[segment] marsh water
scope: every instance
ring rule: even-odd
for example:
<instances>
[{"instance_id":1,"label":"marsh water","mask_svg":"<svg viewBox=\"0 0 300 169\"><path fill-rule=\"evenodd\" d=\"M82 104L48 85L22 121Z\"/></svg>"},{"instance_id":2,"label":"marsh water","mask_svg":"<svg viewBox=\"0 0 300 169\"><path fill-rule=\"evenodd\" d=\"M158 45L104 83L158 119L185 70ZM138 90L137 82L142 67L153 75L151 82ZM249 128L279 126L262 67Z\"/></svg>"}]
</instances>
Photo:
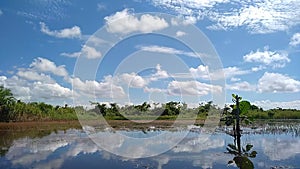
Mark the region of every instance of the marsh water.
<instances>
[{"instance_id":1,"label":"marsh water","mask_svg":"<svg viewBox=\"0 0 300 169\"><path fill-rule=\"evenodd\" d=\"M237 168L237 164L230 164L236 155L227 151L228 144L233 144L235 139L227 133L230 133L230 128L224 127L218 127L213 133L209 133L205 139L200 136L206 134L200 126L188 126L181 128L174 129L149 127L147 130L131 129L118 129L114 131L101 130L96 132L109 141L105 144L115 150L120 150L125 147L127 151L123 151L121 156L107 151L111 149L102 148L92 140L87 132L81 129L70 129L50 131L43 130L35 133L23 131L1 131L1 149L0 168L27 168L58 169L62 168L71 169L76 169L87 168L91 169L108 168L124 169L131 168L163 168L167 169L186 168ZM300 168L300 123L281 123L277 124L267 124L254 127L242 127L241 146L251 145L251 151L257 152L256 157L244 156L247 158L245 168L252 165L256 168ZM150 144L142 146L126 142L113 137L107 136L107 133L120 133L129 137L140 138L147 138L154 137L163 133L171 133L173 137L180 135L184 132L188 132L186 136L180 142L164 153L154 156L145 158L144 153L148 151ZM157 145L159 150L161 146L167 146L168 141L163 143L157 139L152 145Z\"/></svg>"}]
</instances>

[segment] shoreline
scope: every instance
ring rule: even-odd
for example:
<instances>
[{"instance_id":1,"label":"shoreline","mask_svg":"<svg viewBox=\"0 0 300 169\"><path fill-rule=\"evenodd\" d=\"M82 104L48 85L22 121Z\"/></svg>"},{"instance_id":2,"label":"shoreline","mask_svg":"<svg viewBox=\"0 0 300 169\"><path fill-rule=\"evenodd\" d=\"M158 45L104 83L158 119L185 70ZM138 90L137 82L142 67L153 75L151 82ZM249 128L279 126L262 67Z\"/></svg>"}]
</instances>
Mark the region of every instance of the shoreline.
<instances>
[{"instance_id":1,"label":"shoreline","mask_svg":"<svg viewBox=\"0 0 300 169\"><path fill-rule=\"evenodd\" d=\"M0 122L0 130L15 130L36 129L45 129L49 127L54 128L52 127L57 127L58 129L62 127L77 128L82 128L82 124L77 120L62 120L58 121L36 121L14 122ZM107 126L107 124L114 128L147 128L152 126L164 128L167 127L172 127L174 124L175 120L155 120L151 121L147 120L137 120L133 121L129 120L109 120L103 121L91 120L88 120L84 121L80 121L85 125L98 126L100 125ZM205 121L203 120L180 120L176 122L176 126L179 125L194 124L199 125L203 125Z\"/></svg>"},{"instance_id":2,"label":"shoreline","mask_svg":"<svg viewBox=\"0 0 300 169\"><path fill-rule=\"evenodd\" d=\"M110 126L115 129L126 128L139 129L143 129L151 127L162 128L168 128L176 126L191 125L189 124L200 125L205 125L205 120L185 120L177 120L174 125L175 120L155 120L151 121L147 120L133 120L135 121L127 120L104 120L106 121L88 120L81 121L75 120L64 120L42 121L36 121L14 122L0 122L0 131L11 130L19 130L34 129L43 130L51 128L58 129L64 129L69 128L82 129L82 125L87 125L99 127L100 126ZM300 119L257 119L251 124L259 126L263 124L282 123L292 122L293 123L300 123Z\"/></svg>"}]
</instances>

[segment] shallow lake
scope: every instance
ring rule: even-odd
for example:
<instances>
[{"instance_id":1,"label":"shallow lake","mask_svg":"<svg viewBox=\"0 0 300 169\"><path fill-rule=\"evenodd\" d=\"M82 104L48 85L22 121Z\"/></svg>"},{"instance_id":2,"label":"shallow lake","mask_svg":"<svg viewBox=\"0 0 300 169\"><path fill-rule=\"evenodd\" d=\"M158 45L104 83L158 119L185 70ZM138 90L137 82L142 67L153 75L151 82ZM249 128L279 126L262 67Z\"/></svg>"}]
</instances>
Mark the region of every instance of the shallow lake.
<instances>
[{"instance_id":1,"label":"shallow lake","mask_svg":"<svg viewBox=\"0 0 300 169\"><path fill-rule=\"evenodd\" d=\"M106 130L100 130L98 131L91 127L85 125L85 131L80 129L69 129L62 131L46 132L35 135L30 134L26 135L26 131L18 131L12 132L8 135L2 132L1 137L1 149L0 168L28 168L55 169L64 168L68 169L95 168L159 168L173 169L178 168L237 168L236 164L227 165L236 155L227 151L228 144L233 144L235 139L226 132L231 128L219 127L213 133L205 132L200 126L189 126L181 128L163 129L159 129L152 127L146 130L131 130L119 129L114 131ZM256 168L300 168L300 139L299 135L300 127L299 123L293 124L286 124L266 125L255 128L243 128L243 133L241 139L241 146L245 149L246 145L252 145L250 151L257 152L256 156L252 158L245 152L241 155L248 159L244 167L253 165ZM92 134L86 131L94 132Z\"/></svg>"}]
</instances>

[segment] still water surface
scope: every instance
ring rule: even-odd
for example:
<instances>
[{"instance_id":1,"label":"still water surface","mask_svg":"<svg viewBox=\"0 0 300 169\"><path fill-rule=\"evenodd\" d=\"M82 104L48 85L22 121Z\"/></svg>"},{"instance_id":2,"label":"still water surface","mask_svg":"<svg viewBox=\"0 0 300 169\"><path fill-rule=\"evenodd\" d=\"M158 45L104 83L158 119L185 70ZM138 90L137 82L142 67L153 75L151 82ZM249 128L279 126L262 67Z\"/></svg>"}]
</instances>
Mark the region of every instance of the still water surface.
<instances>
[{"instance_id":1,"label":"still water surface","mask_svg":"<svg viewBox=\"0 0 300 169\"><path fill-rule=\"evenodd\" d=\"M29 136L15 137L21 134L16 132L9 135L1 134L1 149L0 168L11 168L20 169L25 168L58 169L63 168L67 169L86 168L92 169L109 168L123 169L136 168L155 168L174 169L178 168L182 169L199 168L238 168L234 165L227 165L235 156L226 150L228 144L234 143L233 139L230 135L226 134L227 128L219 128L206 139L198 136L204 134L200 127L189 126L188 127L174 130L150 128L146 131L134 130L123 130L115 131L131 137L142 138L146 138L155 136L165 132L172 132L172 136L181 134L183 130L190 130L189 134L179 144L163 154L157 156L146 158L129 159L109 153L98 147L88 136L85 131L78 129L70 129L63 131L58 131L36 136ZM253 164L255 168L300 168L300 139L299 135L300 127L299 123L294 125L285 125L265 126L253 129L247 128L243 128L243 132L241 145L244 147L248 144L252 145L257 154L255 158L249 158ZM130 156L138 157L147 151L147 147L141 147L135 148L134 145L129 145L121 140L109 140L111 148L117 148L126 147L124 153L130 153ZM98 131L102 133L108 131ZM157 146L161 146L158 141Z\"/></svg>"}]
</instances>

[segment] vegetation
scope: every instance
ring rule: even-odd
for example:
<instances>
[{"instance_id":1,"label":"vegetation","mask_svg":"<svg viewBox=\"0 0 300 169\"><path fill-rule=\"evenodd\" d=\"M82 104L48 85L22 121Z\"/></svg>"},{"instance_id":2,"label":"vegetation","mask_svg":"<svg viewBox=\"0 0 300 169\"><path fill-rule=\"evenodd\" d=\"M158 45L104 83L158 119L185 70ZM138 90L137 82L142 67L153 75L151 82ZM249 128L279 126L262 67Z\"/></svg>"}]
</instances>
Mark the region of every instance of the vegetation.
<instances>
[{"instance_id":1,"label":"vegetation","mask_svg":"<svg viewBox=\"0 0 300 169\"><path fill-rule=\"evenodd\" d=\"M37 102L25 103L20 100L16 100L10 90L5 88L2 86L0 86L0 121L4 122L13 121L13 122L20 121L27 121L50 120L77 120L77 118L76 113L74 108L68 107L68 104L63 107L59 106L55 106L55 107L49 104L46 104L42 102L38 103Z\"/></svg>"},{"instance_id":2,"label":"vegetation","mask_svg":"<svg viewBox=\"0 0 300 169\"><path fill-rule=\"evenodd\" d=\"M107 104L91 102L94 108L87 111L83 106L71 107L67 105L61 106L55 106L41 102L32 102L26 103L15 98L10 90L0 86L0 122L11 122L34 121L77 120L77 116L78 114L86 119L94 119L95 116L100 115L104 116L106 119L115 120L124 120L128 119L141 120L153 120L157 119L162 120L173 120L180 116L183 119L194 119L195 117L199 120L205 120L209 114L219 118L223 111L223 122L224 121L228 123L233 123L233 118L232 110L234 110L234 105L229 105L222 109L214 105L212 101L206 103L202 103L197 107L190 109L186 103L171 101L163 104L155 103L152 105L146 102L139 105L131 105L119 106L118 104L114 103ZM265 111L263 109L251 104L247 101L244 100L240 102L241 117L241 121L247 123L254 119L300 119L300 110L277 108ZM224 120L224 118L228 119Z\"/></svg>"},{"instance_id":3,"label":"vegetation","mask_svg":"<svg viewBox=\"0 0 300 169\"><path fill-rule=\"evenodd\" d=\"M243 169L251 169L255 168L252 162L249 158L255 158L258 152L250 150L254 147L250 144L247 144L244 149L241 145L241 136L240 122L243 120L250 122L244 114L251 108L251 104L249 102L245 101L241 101L242 99L243 98L233 94L232 97L233 97L232 101L236 104L231 106L232 107L232 111L228 112L227 108L222 115L226 116L222 119L226 122L224 123L228 126L231 125L233 126L232 133L228 133L234 138L234 143L232 144L228 144L226 150L227 148L228 153L234 155L234 158L227 163L231 164L235 163L238 168Z\"/></svg>"}]
</instances>

